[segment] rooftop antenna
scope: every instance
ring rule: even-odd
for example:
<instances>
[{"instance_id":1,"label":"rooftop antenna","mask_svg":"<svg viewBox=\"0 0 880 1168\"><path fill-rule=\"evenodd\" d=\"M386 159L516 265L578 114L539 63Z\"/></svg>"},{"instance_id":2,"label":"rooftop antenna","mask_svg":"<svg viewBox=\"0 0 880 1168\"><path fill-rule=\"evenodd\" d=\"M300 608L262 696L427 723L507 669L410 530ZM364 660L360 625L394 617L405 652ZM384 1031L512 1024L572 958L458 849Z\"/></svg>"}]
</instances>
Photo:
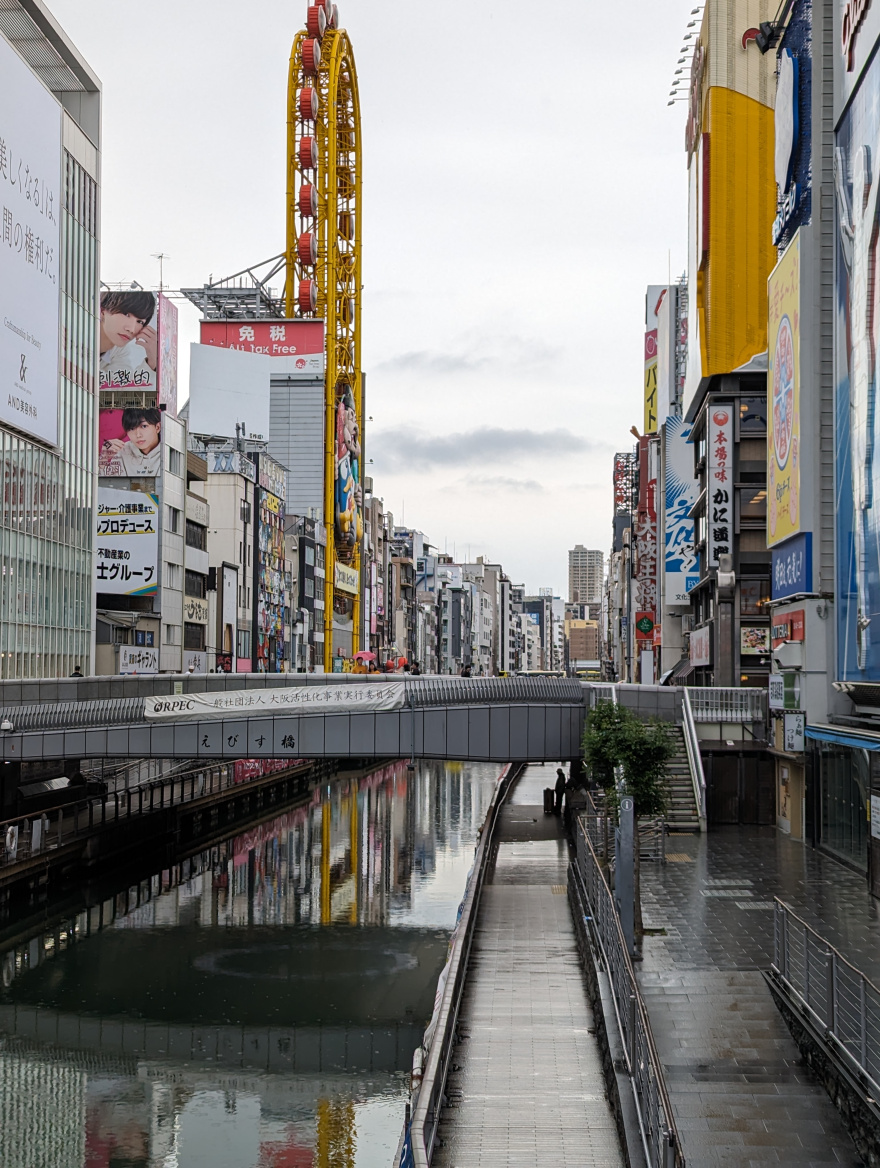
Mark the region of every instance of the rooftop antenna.
<instances>
[{"instance_id":1,"label":"rooftop antenna","mask_svg":"<svg viewBox=\"0 0 880 1168\"><path fill-rule=\"evenodd\" d=\"M159 253L152 253L152 258L156 258L159 262L160 272L159 289L160 293L162 292L164 287L163 278L163 267L165 259L171 259L170 255L161 252Z\"/></svg>"}]
</instances>

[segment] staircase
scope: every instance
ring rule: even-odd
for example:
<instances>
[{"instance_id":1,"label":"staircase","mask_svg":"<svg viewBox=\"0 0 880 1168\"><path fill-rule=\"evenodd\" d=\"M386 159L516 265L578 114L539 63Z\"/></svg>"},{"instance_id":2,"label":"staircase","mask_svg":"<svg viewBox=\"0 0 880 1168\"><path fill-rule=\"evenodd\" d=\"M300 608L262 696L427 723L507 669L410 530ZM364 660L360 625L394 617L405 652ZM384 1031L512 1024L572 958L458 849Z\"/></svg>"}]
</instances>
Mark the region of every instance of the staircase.
<instances>
[{"instance_id":1,"label":"staircase","mask_svg":"<svg viewBox=\"0 0 880 1168\"><path fill-rule=\"evenodd\" d=\"M669 727L675 742L675 753L667 765L669 797L666 819L669 830L698 832L700 828L699 814L695 796L689 761L682 728L676 725Z\"/></svg>"}]
</instances>

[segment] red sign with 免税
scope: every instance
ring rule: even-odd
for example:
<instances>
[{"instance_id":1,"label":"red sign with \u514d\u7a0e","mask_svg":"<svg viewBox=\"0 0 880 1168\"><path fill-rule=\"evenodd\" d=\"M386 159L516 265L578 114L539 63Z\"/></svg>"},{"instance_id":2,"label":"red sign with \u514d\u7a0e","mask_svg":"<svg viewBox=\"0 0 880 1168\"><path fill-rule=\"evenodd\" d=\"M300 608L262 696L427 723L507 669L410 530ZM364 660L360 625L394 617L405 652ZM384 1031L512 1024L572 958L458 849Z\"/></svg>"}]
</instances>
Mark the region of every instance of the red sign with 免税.
<instances>
[{"instance_id":1,"label":"red sign with \u514d\u7a0e","mask_svg":"<svg viewBox=\"0 0 880 1168\"><path fill-rule=\"evenodd\" d=\"M304 357L324 355L324 322L319 320L278 319L274 320L238 320L204 321L200 322L200 340L202 345L210 345L278 357Z\"/></svg>"}]
</instances>

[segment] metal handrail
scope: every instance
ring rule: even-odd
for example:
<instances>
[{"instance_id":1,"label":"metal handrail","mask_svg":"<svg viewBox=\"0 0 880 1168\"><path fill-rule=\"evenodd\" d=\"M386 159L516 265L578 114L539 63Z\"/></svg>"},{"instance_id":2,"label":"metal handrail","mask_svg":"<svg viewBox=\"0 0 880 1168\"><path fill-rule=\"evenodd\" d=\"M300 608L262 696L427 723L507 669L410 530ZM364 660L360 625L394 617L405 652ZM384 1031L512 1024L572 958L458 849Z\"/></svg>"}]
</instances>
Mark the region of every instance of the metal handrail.
<instances>
[{"instance_id":1,"label":"metal handrail","mask_svg":"<svg viewBox=\"0 0 880 1168\"><path fill-rule=\"evenodd\" d=\"M688 687L682 687L682 727L701 831L705 832L707 828L706 783L690 694Z\"/></svg>"},{"instance_id":2,"label":"metal handrail","mask_svg":"<svg viewBox=\"0 0 880 1168\"><path fill-rule=\"evenodd\" d=\"M458 927L454 936L446 980L432 1040L420 1086L414 1096L409 1134L415 1168L429 1168L439 1123L443 1095L452 1057L456 1024L464 989L468 961L491 843L498 815L511 785L522 769L521 765L508 765L496 788L486 816L475 855L473 874L464 898Z\"/></svg>"},{"instance_id":3,"label":"metal handrail","mask_svg":"<svg viewBox=\"0 0 880 1168\"><path fill-rule=\"evenodd\" d=\"M692 703L693 719L697 722L721 722L734 723L763 722L765 718L765 708L766 690L753 688L723 687L686 687L681 687Z\"/></svg>"},{"instance_id":4,"label":"metal handrail","mask_svg":"<svg viewBox=\"0 0 880 1168\"><path fill-rule=\"evenodd\" d=\"M418 708L463 704L536 702L565 705L582 705L584 701L583 685L575 679L519 678L494 678L414 677L391 675L390 680L404 682L407 706ZM0 721L10 721L16 733L77 728L101 728L145 723L143 696L8 705L0 708ZM384 676L330 675L333 681L348 685L375 684ZM301 716L308 716L308 711L304 709Z\"/></svg>"},{"instance_id":5,"label":"metal handrail","mask_svg":"<svg viewBox=\"0 0 880 1168\"><path fill-rule=\"evenodd\" d=\"M648 1168L685 1168L685 1162L659 1055L654 1042L647 1010L641 995L612 895L584 825L579 820L575 834L576 856L570 868L575 876L574 886L588 911L584 914L610 982L612 1000L624 1051L625 1069L631 1080L642 1144Z\"/></svg>"},{"instance_id":6,"label":"metal handrail","mask_svg":"<svg viewBox=\"0 0 880 1168\"><path fill-rule=\"evenodd\" d=\"M774 960L771 969L774 983L782 990L787 998L812 1018L848 1069L855 1072L870 1101L880 1099L880 989L802 918L778 897L774 899Z\"/></svg>"}]
</instances>

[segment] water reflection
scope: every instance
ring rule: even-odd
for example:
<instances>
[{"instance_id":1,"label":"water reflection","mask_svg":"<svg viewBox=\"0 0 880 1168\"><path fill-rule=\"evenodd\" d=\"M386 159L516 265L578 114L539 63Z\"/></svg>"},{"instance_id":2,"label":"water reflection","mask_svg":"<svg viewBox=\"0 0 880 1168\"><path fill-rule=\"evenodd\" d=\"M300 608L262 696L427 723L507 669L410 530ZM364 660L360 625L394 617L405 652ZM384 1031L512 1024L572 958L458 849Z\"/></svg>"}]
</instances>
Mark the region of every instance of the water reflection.
<instances>
[{"instance_id":1,"label":"water reflection","mask_svg":"<svg viewBox=\"0 0 880 1168\"><path fill-rule=\"evenodd\" d=\"M427 1019L476 839L497 775L496 765L421 764L414 773L399 763L363 777L340 778L314 792L312 801L86 908L0 954L0 1164L3 1168L129 1166L141 1168L261 1168L388 1165L400 1132L410 1057Z\"/></svg>"}]
</instances>

